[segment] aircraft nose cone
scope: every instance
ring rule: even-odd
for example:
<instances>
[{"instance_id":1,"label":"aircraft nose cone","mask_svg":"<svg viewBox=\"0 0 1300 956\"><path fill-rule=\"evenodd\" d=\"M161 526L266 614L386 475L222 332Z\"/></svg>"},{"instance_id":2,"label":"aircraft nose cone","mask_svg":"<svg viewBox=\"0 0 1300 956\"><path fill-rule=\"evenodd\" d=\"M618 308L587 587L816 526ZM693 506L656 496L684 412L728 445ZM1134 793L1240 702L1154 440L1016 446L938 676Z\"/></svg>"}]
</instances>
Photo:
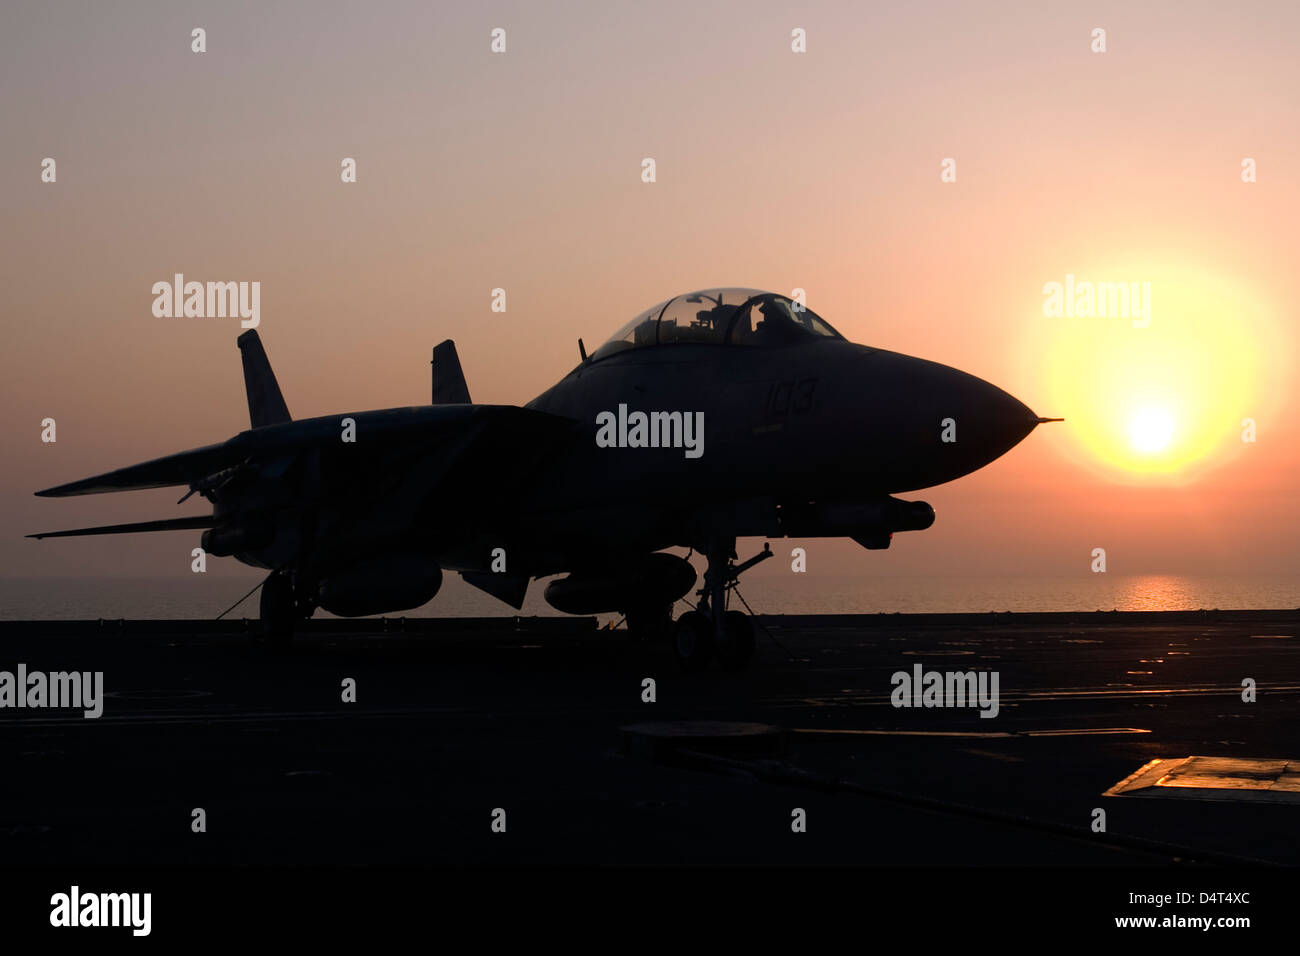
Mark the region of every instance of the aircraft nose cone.
<instances>
[{"instance_id":1,"label":"aircraft nose cone","mask_svg":"<svg viewBox=\"0 0 1300 956\"><path fill-rule=\"evenodd\" d=\"M1039 424L1040 418L1022 402L991 383L955 368L907 356L897 356L891 372L883 374L881 384L895 396L886 404L892 411L895 454L892 467L899 490L913 490L947 482L987 465L1023 440Z\"/></svg>"},{"instance_id":2,"label":"aircraft nose cone","mask_svg":"<svg viewBox=\"0 0 1300 956\"><path fill-rule=\"evenodd\" d=\"M970 374L953 369L944 369L948 374L942 388L947 388L947 401L955 408L950 416L957 423L956 445L967 439L976 447L972 450L986 456L985 463L998 457L1025 438L1039 424L1039 417L1023 403L997 386ZM961 434L964 423L966 435Z\"/></svg>"}]
</instances>

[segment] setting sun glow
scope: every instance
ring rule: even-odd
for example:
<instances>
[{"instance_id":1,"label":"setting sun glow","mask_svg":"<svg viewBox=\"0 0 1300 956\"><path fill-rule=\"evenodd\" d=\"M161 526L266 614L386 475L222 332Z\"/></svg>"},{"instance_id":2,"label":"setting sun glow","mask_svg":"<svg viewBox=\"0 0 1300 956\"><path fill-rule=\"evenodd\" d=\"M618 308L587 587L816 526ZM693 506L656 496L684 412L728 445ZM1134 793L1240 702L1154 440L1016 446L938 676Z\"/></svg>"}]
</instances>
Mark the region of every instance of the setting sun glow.
<instances>
[{"instance_id":1,"label":"setting sun glow","mask_svg":"<svg viewBox=\"0 0 1300 956\"><path fill-rule=\"evenodd\" d=\"M1174 425L1171 417L1166 410L1159 408L1142 408L1133 416L1129 432L1132 445L1137 451L1150 454L1165 451L1169 446L1174 434Z\"/></svg>"},{"instance_id":2,"label":"setting sun glow","mask_svg":"<svg viewBox=\"0 0 1300 956\"><path fill-rule=\"evenodd\" d=\"M1039 361L1046 398L1037 400L1043 413L1066 418L1069 453L1083 464L1121 481L1187 482L1241 453L1243 421L1266 415L1267 392L1260 386L1285 374L1276 365L1287 352L1274 312L1243 284L1217 277L1199 269L1159 267L1138 262L1092 268L1085 277L1151 282L1149 321L1118 317L1035 315L1036 329L1027 334L1046 361Z\"/></svg>"}]
</instances>

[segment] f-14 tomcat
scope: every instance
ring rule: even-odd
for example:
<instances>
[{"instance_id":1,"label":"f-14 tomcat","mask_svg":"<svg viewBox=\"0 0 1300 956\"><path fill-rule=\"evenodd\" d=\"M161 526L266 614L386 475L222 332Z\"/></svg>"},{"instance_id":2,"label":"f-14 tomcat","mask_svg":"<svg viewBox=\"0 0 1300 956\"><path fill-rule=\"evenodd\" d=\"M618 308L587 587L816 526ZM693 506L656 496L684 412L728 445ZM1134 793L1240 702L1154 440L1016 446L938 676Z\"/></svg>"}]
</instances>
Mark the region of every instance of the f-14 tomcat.
<instances>
[{"instance_id":1,"label":"f-14 tomcat","mask_svg":"<svg viewBox=\"0 0 1300 956\"><path fill-rule=\"evenodd\" d=\"M725 605L740 572L771 552L736 565L737 537L849 537L867 549L887 549L894 532L927 529L935 518L930 505L893 496L962 477L1001 456L1045 419L985 380L940 364L850 342L805 306L781 294L725 287L676 296L641 313L588 356L560 381L523 407L473 404L452 341L434 348L432 404L293 421L255 330L238 336L252 427L228 440L37 492L51 497L184 485L213 503L212 515L37 534L32 538L201 528L204 550L271 571L261 588L260 613L267 633L284 639L319 607L339 616L377 615L417 607L435 597L446 569L517 609L532 579L556 575L544 595L557 610L575 614L622 613L633 633L669 637L683 668L742 667L755 649L752 621ZM664 549L697 550L708 561L697 607L672 620L674 605L698 583L692 563Z\"/></svg>"}]
</instances>

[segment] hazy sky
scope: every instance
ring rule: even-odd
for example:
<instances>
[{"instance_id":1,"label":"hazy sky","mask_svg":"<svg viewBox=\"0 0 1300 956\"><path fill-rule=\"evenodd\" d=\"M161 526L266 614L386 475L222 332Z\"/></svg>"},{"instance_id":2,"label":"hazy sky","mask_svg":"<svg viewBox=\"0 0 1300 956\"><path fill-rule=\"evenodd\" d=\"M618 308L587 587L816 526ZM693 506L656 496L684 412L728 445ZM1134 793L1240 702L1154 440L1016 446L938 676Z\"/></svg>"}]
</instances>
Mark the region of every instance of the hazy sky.
<instances>
[{"instance_id":1,"label":"hazy sky","mask_svg":"<svg viewBox=\"0 0 1300 956\"><path fill-rule=\"evenodd\" d=\"M428 402L430 347L454 337L475 401L522 404L575 365L579 335L591 350L638 311L679 292L721 284L807 292L809 305L850 339L955 365L998 384L1044 415L1065 416L980 473L918 495L936 506L935 526L874 554L843 542L816 552L838 572L1087 573L1091 548L1106 547L1111 572L1293 573L1300 569L1300 425L1294 412L1300 205L1300 9L1293 3L864 4L860 3L82 3L6 1L0 14L0 279L4 292L0 497L0 575L161 574L187 567L198 533L35 542L21 536L36 531L196 512L175 490L56 500L34 499L31 491L227 437L248 426L234 319L155 318L151 285L180 271L189 279L261 282L261 336L295 417ZM1151 283L1151 320L1044 316L1044 284L1078 280ZM1148 412L1172 432L1167 450L1143 459L1130 430ZM358 182L340 182L342 158L357 159ZM56 418L58 442L42 444L40 421ZM490 52L492 28L507 30L507 53ZM494 287L507 289L507 313L489 310ZM207 53L191 53L192 28L206 29ZM642 158L657 160L657 183L641 182ZM807 30L807 53L791 52L792 29ZM56 159L57 182L41 182L43 158ZM1257 442L1241 442L1242 419L1256 421ZM1257 182L1242 182L1242 159L1255 160ZM955 159L956 182L941 182L943 159ZM1106 30L1106 52L1092 52L1094 27Z\"/></svg>"}]
</instances>

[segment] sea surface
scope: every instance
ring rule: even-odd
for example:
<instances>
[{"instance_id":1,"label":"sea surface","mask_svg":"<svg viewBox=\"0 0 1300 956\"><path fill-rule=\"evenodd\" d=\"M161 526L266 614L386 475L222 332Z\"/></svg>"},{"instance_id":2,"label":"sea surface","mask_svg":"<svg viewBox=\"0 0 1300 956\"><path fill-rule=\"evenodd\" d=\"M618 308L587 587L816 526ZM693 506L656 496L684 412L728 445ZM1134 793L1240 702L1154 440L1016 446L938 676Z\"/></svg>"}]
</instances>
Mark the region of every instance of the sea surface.
<instances>
[{"instance_id":1,"label":"sea surface","mask_svg":"<svg viewBox=\"0 0 1300 956\"><path fill-rule=\"evenodd\" d=\"M790 574L742 577L741 593L756 614L845 613L1245 609L1300 609L1300 578L1207 576L1086 574L1066 577L1018 577L914 576L869 577ZM187 574L171 578L0 578L0 619L213 619L261 581L261 575ZM518 612L448 573L437 597L422 608L393 615L461 617L558 614L542 598L546 581L533 582L523 609ZM258 616L256 594L226 615L234 618Z\"/></svg>"}]
</instances>

